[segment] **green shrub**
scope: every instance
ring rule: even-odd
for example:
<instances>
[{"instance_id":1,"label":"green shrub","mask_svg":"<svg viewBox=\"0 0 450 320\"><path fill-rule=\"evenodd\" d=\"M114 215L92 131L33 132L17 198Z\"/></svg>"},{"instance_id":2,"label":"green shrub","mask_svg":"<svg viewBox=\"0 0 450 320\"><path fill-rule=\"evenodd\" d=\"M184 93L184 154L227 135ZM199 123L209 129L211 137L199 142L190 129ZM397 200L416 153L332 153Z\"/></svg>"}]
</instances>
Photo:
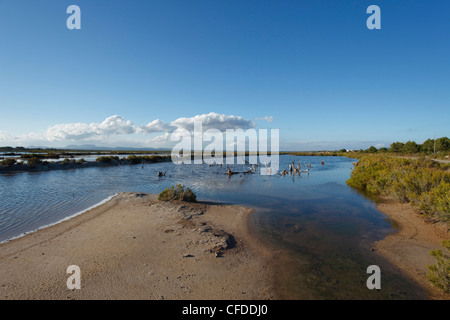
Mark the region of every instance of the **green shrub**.
<instances>
[{"instance_id":1,"label":"green shrub","mask_svg":"<svg viewBox=\"0 0 450 320\"><path fill-rule=\"evenodd\" d=\"M34 167L39 164L42 164L42 162L39 158L35 157L32 157L27 160L28 165L31 165L29 166Z\"/></svg>"},{"instance_id":2,"label":"green shrub","mask_svg":"<svg viewBox=\"0 0 450 320\"><path fill-rule=\"evenodd\" d=\"M127 160L132 164L150 163L154 163L164 161L171 157L155 155L149 156L141 156L131 155L127 157Z\"/></svg>"},{"instance_id":3,"label":"green shrub","mask_svg":"<svg viewBox=\"0 0 450 320\"><path fill-rule=\"evenodd\" d=\"M443 221L450 221L450 183L445 181L441 181L441 183L427 192L422 193L415 202L416 205L427 214L436 215Z\"/></svg>"},{"instance_id":4,"label":"green shrub","mask_svg":"<svg viewBox=\"0 0 450 320\"><path fill-rule=\"evenodd\" d=\"M33 153L29 154L22 154L19 156L23 159L29 159L33 158L44 159L59 159L59 154L51 153L46 154L38 153Z\"/></svg>"},{"instance_id":5,"label":"green shrub","mask_svg":"<svg viewBox=\"0 0 450 320\"><path fill-rule=\"evenodd\" d=\"M165 161L169 158L171 157L165 156L153 155L148 157L147 157L149 162L153 163L158 162Z\"/></svg>"},{"instance_id":6,"label":"green shrub","mask_svg":"<svg viewBox=\"0 0 450 320\"><path fill-rule=\"evenodd\" d=\"M376 147L372 146L371 146L366 150L370 153L376 153L378 151Z\"/></svg>"},{"instance_id":7,"label":"green shrub","mask_svg":"<svg viewBox=\"0 0 450 320\"><path fill-rule=\"evenodd\" d=\"M131 155L127 157L127 160L132 164L138 164L142 162L142 158L138 156L132 155Z\"/></svg>"},{"instance_id":8,"label":"green shrub","mask_svg":"<svg viewBox=\"0 0 450 320\"><path fill-rule=\"evenodd\" d=\"M96 159L97 162L110 163L114 160L118 161L119 159L119 157L117 156L101 156Z\"/></svg>"},{"instance_id":9,"label":"green shrub","mask_svg":"<svg viewBox=\"0 0 450 320\"><path fill-rule=\"evenodd\" d=\"M446 293L450 293L450 257L442 252L439 248L438 250L433 250L429 253L437 260L437 265L428 265L429 273L428 271L427 277L430 282L437 287L441 289ZM450 249L450 240L446 240L442 242L442 246L446 248L448 252Z\"/></svg>"},{"instance_id":10,"label":"green shrub","mask_svg":"<svg viewBox=\"0 0 450 320\"><path fill-rule=\"evenodd\" d=\"M371 155L360 156L360 161L353 171L351 177L347 180L347 184L362 191L372 194L389 196L401 202L405 202L409 203L426 214L430 215L439 220L450 221L450 172L443 170L440 164L431 160L423 158L417 160L397 158L387 156Z\"/></svg>"},{"instance_id":11,"label":"green shrub","mask_svg":"<svg viewBox=\"0 0 450 320\"><path fill-rule=\"evenodd\" d=\"M170 201L175 200L191 202L196 202L196 196L194 192L190 189L186 187L179 184L177 184L176 187L172 186L169 188L167 188L160 193L158 199L162 201Z\"/></svg>"},{"instance_id":12,"label":"green shrub","mask_svg":"<svg viewBox=\"0 0 450 320\"><path fill-rule=\"evenodd\" d=\"M17 160L16 162L16 159L12 158L8 158L2 161L0 161L0 164L7 165L5 166L10 166L16 164Z\"/></svg>"}]
</instances>

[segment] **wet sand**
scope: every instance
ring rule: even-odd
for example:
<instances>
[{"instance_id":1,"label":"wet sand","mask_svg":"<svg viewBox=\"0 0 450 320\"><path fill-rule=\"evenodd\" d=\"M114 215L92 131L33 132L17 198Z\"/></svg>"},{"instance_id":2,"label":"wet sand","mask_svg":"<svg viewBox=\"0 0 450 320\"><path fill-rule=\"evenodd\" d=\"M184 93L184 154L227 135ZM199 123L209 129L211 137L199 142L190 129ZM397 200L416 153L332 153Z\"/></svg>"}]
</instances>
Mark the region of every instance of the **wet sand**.
<instances>
[{"instance_id":1,"label":"wet sand","mask_svg":"<svg viewBox=\"0 0 450 320\"><path fill-rule=\"evenodd\" d=\"M450 233L448 229L448 225L442 224L431 224L425 222L411 205L401 203L385 198L377 205L378 209L387 215L393 222L397 229L397 232L390 234L384 239L375 243L375 248L378 254L384 257L401 270L411 279L420 285L428 294L430 299L450 300L450 294L446 294L431 284L428 280L426 275L428 271L427 265L432 265L436 264L436 260L430 254L431 250L441 249L446 253L446 249L441 246L441 242L446 239L450 239Z\"/></svg>"},{"instance_id":2,"label":"wet sand","mask_svg":"<svg viewBox=\"0 0 450 320\"><path fill-rule=\"evenodd\" d=\"M206 203L159 202L154 194L121 193L106 203L71 219L0 245L0 299L150 299L166 299L170 300L187 299L225 299L230 300L277 299L273 289L270 253L249 233L247 222L251 210L245 207ZM81 271L81 289L68 289L67 280L71 275L66 272L69 265L78 265Z\"/></svg>"}]
</instances>

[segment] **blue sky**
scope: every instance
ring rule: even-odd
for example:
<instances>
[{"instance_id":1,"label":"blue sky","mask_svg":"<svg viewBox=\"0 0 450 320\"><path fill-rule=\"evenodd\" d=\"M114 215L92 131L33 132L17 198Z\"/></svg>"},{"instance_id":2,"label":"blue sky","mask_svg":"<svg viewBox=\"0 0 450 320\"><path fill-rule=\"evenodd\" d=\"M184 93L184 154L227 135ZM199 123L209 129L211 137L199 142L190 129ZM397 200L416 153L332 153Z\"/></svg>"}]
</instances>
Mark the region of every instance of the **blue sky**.
<instances>
[{"instance_id":1,"label":"blue sky","mask_svg":"<svg viewBox=\"0 0 450 320\"><path fill-rule=\"evenodd\" d=\"M194 0L190 1L42 0L36 1L0 0L0 145L33 145L62 147L67 145L94 144L103 146L164 147L167 131L137 130L156 120L168 125L181 118L212 115L216 121L247 121L255 128L279 128L281 150L312 150L388 146L391 142L413 140L421 142L431 137L449 136L450 120L450 2L440 0L403 1L359 0L337 1ZM73 3L81 8L81 30L68 30L66 8ZM381 30L368 30L366 8L372 4L381 7Z\"/></svg>"}]
</instances>

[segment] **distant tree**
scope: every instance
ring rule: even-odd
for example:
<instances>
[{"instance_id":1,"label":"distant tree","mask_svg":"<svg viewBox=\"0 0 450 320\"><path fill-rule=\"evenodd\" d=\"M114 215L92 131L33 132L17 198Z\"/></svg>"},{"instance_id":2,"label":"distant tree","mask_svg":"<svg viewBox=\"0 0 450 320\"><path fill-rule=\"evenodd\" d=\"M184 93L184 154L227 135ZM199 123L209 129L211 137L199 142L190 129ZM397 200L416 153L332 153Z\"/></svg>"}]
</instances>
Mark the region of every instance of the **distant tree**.
<instances>
[{"instance_id":1,"label":"distant tree","mask_svg":"<svg viewBox=\"0 0 450 320\"><path fill-rule=\"evenodd\" d=\"M434 151L434 143L435 143L434 139L427 139L421 146L421 151L428 153L433 153Z\"/></svg>"},{"instance_id":2,"label":"distant tree","mask_svg":"<svg viewBox=\"0 0 450 320\"><path fill-rule=\"evenodd\" d=\"M339 152L343 152L341 153L346 152L348 151L345 149L340 149Z\"/></svg>"},{"instance_id":3,"label":"distant tree","mask_svg":"<svg viewBox=\"0 0 450 320\"><path fill-rule=\"evenodd\" d=\"M390 145L390 151L393 152L401 152L404 145L404 143L400 142L395 142Z\"/></svg>"},{"instance_id":4,"label":"distant tree","mask_svg":"<svg viewBox=\"0 0 450 320\"><path fill-rule=\"evenodd\" d=\"M450 139L446 137L443 137L436 140L436 152L441 152L450 151Z\"/></svg>"},{"instance_id":5,"label":"distant tree","mask_svg":"<svg viewBox=\"0 0 450 320\"><path fill-rule=\"evenodd\" d=\"M419 152L419 147L416 142L412 141L409 141L405 143L402 148L402 152L407 153L415 153Z\"/></svg>"},{"instance_id":6,"label":"distant tree","mask_svg":"<svg viewBox=\"0 0 450 320\"><path fill-rule=\"evenodd\" d=\"M371 146L366 150L370 153L376 153L378 151L376 147L372 146Z\"/></svg>"},{"instance_id":7,"label":"distant tree","mask_svg":"<svg viewBox=\"0 0 450 320\"><path fill-rule=\"evenodd\" d=\"M387 148L383 147L382 147L378 149L378 152L386 152L389 150Z\"/></svg>"}]
</instances>

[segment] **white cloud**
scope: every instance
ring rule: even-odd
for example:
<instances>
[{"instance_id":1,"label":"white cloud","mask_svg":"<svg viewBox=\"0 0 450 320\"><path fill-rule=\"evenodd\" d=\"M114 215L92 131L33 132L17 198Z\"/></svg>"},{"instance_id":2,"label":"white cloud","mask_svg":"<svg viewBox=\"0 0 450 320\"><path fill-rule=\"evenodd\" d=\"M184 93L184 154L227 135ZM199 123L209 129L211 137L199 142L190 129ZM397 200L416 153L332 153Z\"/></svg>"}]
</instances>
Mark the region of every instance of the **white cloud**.
<instances>
[{"instance_id":1,"label":"white cloud","mask_svg":"<svg viewBox=\"0 0 450 320\"><path fill-rule=\"evenodd\" d=\"M165 123L159 119L157 119L145 125L141 126L140 126L137 131L140 132L150 133L163 132L170 132L174 130L174 127L166 123Z\"/></svg>"},{"instance_id":2,"label":"white cloud","mask_svg":"<svg viewBox=\"0 0 450 320\"><path fill-rule=\"evenodd\" d=\"M118 115L114 115L114 116L109 117L98 126L99 131L100 129L100 134L112 135L113 134L130 134L134 133L136 129L134 125L131 121L125 121L122 117Z\"/></svg>"},{"instance_id":3,"label":"white cloud","mask_svg":"<svg viewBox=\"0 0 450 320\"><path fill-rule=\"evenodd\" d=\"M192 117L181 117L169 123L166 123L158 119L151 122L146 125L140 126L137 131L139 132L152 133L161 132L170 133L181 128L192 132L194 129L194 122L198 121L202 123L202 130L215 129L224 132L228 129L248 129L254 127L254 123L240 116L228 115L211 112L208 114L197 115Z\"/></svg>"},{"instance_id":4,"label":"white cloud","mask_svg":"<svg viewBox=\"0 0 450 320\"><path fill-rule=\"evenodd\" d=\"M150 140L150 142L162 143L163 142L168 142L170 137L170 134L166 132L165 134L158 136Z\"/></svg>"},{"instance_id":5,"label":"white cloud","mask_svg":"<svg viewBox=\"0 0 450 320\"><path fill-rule=\"evenodd\" d=\"M4 131L0 131L0 141L10 141L12 137L6 132Z\"/></svg>"},{"instance_id":6,"label":"white cloud","mask_svg":"<svg viewBox=\"0 0 450 320\"><path fill-rule=\"evenodd\" d=\"M44 143L48 141L45 136L41 133L35 133L33 132L16 136L13 136L4 131L0 131L0 144L3 146L9 145L10 146L24 146L32 144L40 144Z\"/></svg>"},{"instance_id":7,"label":"white cloud","mask_svg":"<svg viewBox=\"0 0 450 320\"><path fill-rule=\"evenodd\" d=\"M88 124L84 123L59 124L49 128L46 133L46 136L49 141L68 140L78 140L102 138L113 135L126 134L131 134L136 132L136 129L134 125L131 121L125 121L119 114L106 118L102 123L92 123Z\"/></svg>"},{"instance_id":8,"label":"white cloud","mask_svg":"<svg viewBox=\"0 0 450 320\"><path fill-rule=\"evenodd\" d=\"M264 116L266 117L256 118L255 117L255 121L266 121L270 123L274 121L273 116Z\"/></svg>"},{"instance_id":9,"label":"white cloud","mask_svg":"<svg viewBox=\"0 0 450 320\"><path fill-rule=\"evenodd\" d=\"M187 118L179 118L171 122L171 125L179 129L185 129L189 131L194 131L194 121L201 121L203 130L216 129L222 132L226 131L228 129L234 129L232 130L241 129L248 129L254 127L254 123L240 116L228 115L211 112L212 113L207 114L197 115L193 117Z\"/></svg>"},{"instance_id":10,"label":"white cloud","mask_svg":"<svg viewBox=\"0 0 450 320\"><path fill-rule=\"evenodd\" d=\"M194 126L194 122L201 121L203 130L214 129L224 132L228 129L241 129L246 130L255 126L253 122L240 116L221 114L212 112L207 114L196 115L192 117L181 117L167 123L159 119L154 120L145 125L139 126L135 126L132 121L126 120L121 116L117 115L110 116L100 123L66 123L53 125L44 132L23 134L18 136L12 136L6 132L0 130L0 141L2 144L21 145L49 145L53 145L63 146L68 143L75 141L89 142L104 145L110 145L120 141L130 141L126 144L154 143L161 144L170 142L170 134L178 130L186 130L193 132ZM144 135L159 133L160 135L146 139Z\"/></svg>"}]
</instances>

